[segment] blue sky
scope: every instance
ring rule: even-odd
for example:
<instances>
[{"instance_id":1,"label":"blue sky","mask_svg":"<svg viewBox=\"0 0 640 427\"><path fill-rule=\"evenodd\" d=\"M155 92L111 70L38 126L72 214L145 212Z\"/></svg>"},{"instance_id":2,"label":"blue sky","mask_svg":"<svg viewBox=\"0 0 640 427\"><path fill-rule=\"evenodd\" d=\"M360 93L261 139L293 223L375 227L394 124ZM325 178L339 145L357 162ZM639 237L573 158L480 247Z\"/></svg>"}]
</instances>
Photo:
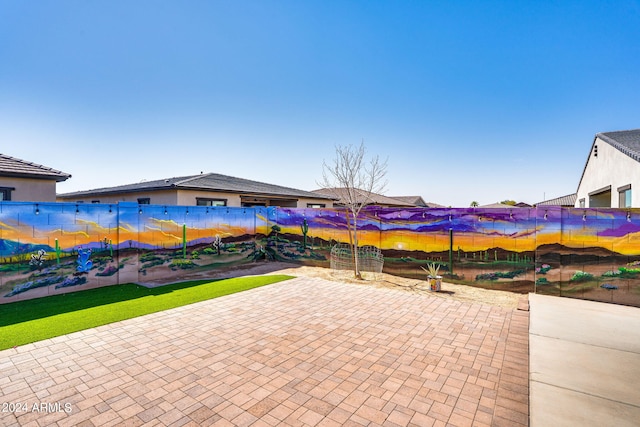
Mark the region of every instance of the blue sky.
<instances>
[{"instance_id":1,"label":"blue sky","mask_svg":"<svg viewBox=\"0 0 640 427\"><path fill-rule=\"evenodd\" d=\"M336 145L365 143L370 154L388 158L387 195L421 195L425 200L458 207L513 199L530 203L575 192L595 133L640 128L640 1L193 1L34 1L0 0L0 152L52 167L74 175L57 189L66 192L213 171L312 191L322 176L322 160L332 161Z\"/></svg>"}]
</instances>

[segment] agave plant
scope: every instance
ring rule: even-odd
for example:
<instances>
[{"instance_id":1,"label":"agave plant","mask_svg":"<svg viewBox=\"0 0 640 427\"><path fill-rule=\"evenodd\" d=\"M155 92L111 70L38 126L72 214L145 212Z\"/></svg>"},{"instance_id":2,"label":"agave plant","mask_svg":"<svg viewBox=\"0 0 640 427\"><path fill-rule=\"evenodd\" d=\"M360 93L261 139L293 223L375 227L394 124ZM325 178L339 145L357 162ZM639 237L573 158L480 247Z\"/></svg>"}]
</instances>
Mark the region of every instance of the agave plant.
<instances>
[{"instance_id":1,"label":"agave plant","mask_svg":"<svg viewBox=\"0 0 640 427\"><path fill-rule=\"evenodd\" d=\"M422 269L428 273L429 277L436 278L438 275L440 267L440 264L432 263L431 263L427 265L427 268L421 267Z\"/></svg>"}]
</instances>

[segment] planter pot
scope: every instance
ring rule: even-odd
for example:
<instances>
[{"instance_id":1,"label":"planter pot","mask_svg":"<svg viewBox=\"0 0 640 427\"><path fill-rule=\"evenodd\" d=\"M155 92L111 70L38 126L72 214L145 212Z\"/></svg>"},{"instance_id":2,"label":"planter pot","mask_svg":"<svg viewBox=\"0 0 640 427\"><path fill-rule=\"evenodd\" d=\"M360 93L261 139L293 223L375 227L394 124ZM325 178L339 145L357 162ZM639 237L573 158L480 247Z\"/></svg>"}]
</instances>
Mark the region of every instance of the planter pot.
<instances>
[{"instance_id":1,"label":"planter pot","mask_svg":"<svg viewBox=\"0 0 640 427\"><path fill-rule=\"evenodd\" d=\"M428 280L430 288L431 291L438 292L441 290L442 276L438 276L434 277L430 276L429 275Z\"/></svg>"}]
</instances>

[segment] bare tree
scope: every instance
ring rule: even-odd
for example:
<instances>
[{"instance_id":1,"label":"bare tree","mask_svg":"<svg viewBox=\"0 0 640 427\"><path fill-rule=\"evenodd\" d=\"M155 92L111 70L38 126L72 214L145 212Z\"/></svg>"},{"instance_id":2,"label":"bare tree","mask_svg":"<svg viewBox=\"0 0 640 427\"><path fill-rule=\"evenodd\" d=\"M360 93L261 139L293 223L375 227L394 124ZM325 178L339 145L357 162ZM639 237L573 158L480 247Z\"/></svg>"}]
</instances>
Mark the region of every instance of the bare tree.
<instances>
[{"instance_id":1,"label":"bare tree","mask_svg":"<svg viewBox=\"0 0 640 427\"><path fill-rule=\"evenodd\" d=\"M380 162L378 155L367 161L365 160L366 149L363 141L358 147L351 146L336 146L336 156L333 163L329 165L323 160L323 180L317 184L325 189L334 197L344 204L347 210L347 222L354 261L354 274L357 279L362 279L358 259L358 237L357 220L362 208L373 203L372 194L383 192L386 185L385 180L387 161Z\"/></svg>"}]
</instances>

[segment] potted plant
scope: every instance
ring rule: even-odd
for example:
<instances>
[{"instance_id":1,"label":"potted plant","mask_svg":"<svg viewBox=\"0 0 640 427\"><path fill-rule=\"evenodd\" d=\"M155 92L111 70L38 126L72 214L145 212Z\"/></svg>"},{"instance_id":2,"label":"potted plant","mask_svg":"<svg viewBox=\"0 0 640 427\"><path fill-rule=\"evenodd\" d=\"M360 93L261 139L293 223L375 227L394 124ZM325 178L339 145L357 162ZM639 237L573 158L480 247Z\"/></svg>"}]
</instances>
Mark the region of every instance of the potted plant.
<instances>
[{"instance_id":1,"label":"potted plant","mask_svg":"<svg viewBox=\"0 0 640 427\"><path fill-rule=\"evenodd\" d=\"M441 289L442 278L439 274L440 265L434 262L427 265L427 268L421 267L421 268L428 273L427 280L430 286L431 291L439 292Z\"/></svg>"}]
</instances>

